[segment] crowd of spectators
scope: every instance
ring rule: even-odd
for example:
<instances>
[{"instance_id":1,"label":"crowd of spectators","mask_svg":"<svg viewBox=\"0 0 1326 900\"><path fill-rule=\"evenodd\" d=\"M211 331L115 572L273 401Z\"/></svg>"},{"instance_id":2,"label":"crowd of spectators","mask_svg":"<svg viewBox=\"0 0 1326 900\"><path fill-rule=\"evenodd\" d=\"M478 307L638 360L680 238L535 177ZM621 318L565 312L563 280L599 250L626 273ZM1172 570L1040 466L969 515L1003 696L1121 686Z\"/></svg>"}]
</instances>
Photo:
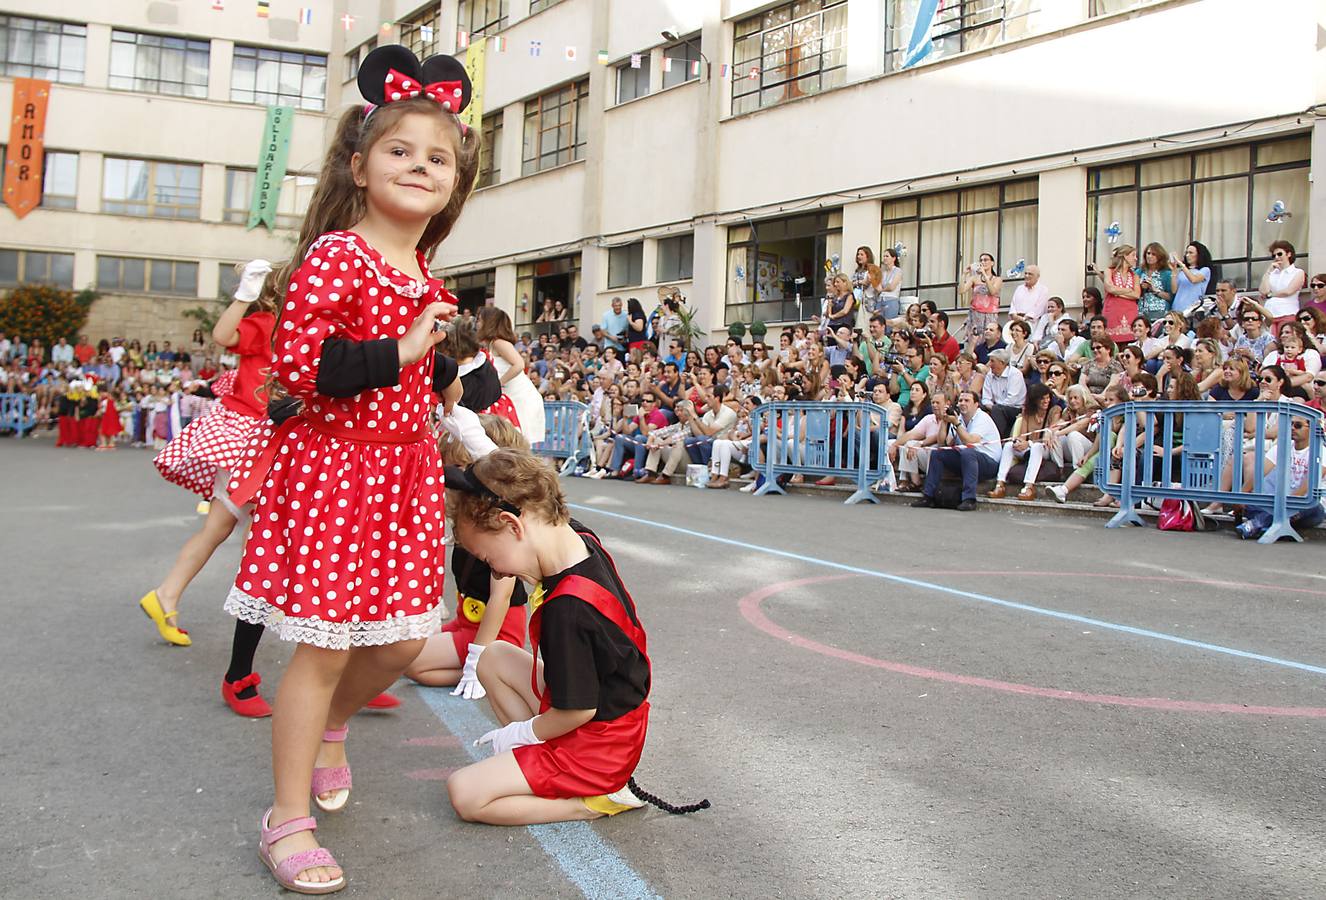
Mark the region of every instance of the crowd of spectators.
<instances>
[{"instance_id":1,"label":"crowd of spectators","mask_svg":"<svg viewBox=\"0 0 1326 900\"><path fill-rule=\"evenodd\" d=\"M116 337L93 344L82 334L74 344L62 337L48 347L40 339L26 340L22 335L0 333L0 393L32 395L36 400L37 428L31 433L40 436L54 429L59 415L70 412L70 397L75 399L73 415L95 414L82 402L93 388L98 397L110 396L121 417L123 432L119 440L139 446L160 446L182 427L209 407L208 392L202 388L218 375L236 365L237 359L215 346L199 328L187 345L176 348L170 341L143 341Z\"/></svg>"},{"instance_id":2,"label":"crowd of spectators","mask_svg":"<svg viewBox=\"0 0 1326 900\"><path fill-rule=\"evenodd\" d=\"M1048 496L1062 503L1094 476L1098 410L1118 402L1159 398L1233 400L1289 398L1321 409L1326 387L1321 361L1326 344L1326 275L1308 278L1294 264L1294 247L1279 240L1268 249L1274 261L1251 289L1221 277L1204 246L1195 241L1177 255L1152 242L1140 261L1134 247L1118 246L1108 266L1090 268L1099 282L1083 288L1079 310L1050 292L1036 265L1027 265L1009 299L992 255L984 254L961 283L959 294L970 305L965 326L955 336L948 311L899 295L900 262L890 249L878 266L869 247L857 250L857 271L830 273L820 315L785 329L772 340L737 340L693 349L662 325L663 308L648 316L634 298L618 299L586 338L573 322L559 321L519 341L535 384L547 399L574 399L588 404L596 455L585 475L663 485L690 464L709 467L708 488L727 488L750 450L752 408L764 401L872 400L889 410L890 452L902 490L922 491L917 505L931 505L945 471L962 476L961 509L974 507L979 481L993 481L989 496L1004 497L1010 480L1022 483L1017 499L1037 499L1036 481L1052 482Z\"/></svg>"}]
</instances>

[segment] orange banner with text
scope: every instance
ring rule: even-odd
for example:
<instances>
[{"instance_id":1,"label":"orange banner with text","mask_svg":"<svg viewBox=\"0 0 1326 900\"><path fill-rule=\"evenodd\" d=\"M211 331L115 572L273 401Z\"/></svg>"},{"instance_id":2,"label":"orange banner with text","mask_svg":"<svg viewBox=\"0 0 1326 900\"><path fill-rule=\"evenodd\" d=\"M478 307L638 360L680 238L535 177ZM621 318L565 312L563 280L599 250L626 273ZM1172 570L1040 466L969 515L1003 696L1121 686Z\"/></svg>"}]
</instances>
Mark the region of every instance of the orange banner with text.
<instances>
[{"instance_id":1,"label":"orange banner with text","mask_svg":"<svg viewBox=\"0 0 1326 900\"><path fill-rule=\"evenodd\" d=\"M44 134L51 83L46 80L16 77L13 81L13 97L10 135L7 151L3 186L5 202L20 219L40 204L43 182Z\"/></svg>"}]
</instances>

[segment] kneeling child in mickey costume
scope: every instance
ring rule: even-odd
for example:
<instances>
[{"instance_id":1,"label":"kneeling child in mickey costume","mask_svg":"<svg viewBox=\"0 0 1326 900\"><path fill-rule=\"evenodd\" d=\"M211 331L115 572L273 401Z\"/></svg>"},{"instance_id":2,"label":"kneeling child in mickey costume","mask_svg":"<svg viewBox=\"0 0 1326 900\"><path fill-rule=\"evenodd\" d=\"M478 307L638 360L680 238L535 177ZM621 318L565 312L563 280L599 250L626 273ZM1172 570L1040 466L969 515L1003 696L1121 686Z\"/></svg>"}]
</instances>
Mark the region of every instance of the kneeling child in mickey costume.
<instances>
[{"instance_id":1,"label":"kneeling child in mickey costume","mask_svg":"<svg viewBox=\"0 0 1326 900\"><path fill-rule=\"evenodd\" d=\"M501 726L478 740L492 745L493 757L456 771L447 781L451 802L462 819L490 824L517 825L592 819L652 803L672 813L707 808L708 802L676 808L636 788L632 776L643 750L647 727L651 673L644 629L611 557L590 530L571 519L556 474L546 462L520 450L498 449L466 469L447 467L448 507L455 514L455 539L491 567L495 576L512 575L539 586L529 600L532 653L503 642L492 643L479 659L478 674Z\"/></svg>"}]
</instances>

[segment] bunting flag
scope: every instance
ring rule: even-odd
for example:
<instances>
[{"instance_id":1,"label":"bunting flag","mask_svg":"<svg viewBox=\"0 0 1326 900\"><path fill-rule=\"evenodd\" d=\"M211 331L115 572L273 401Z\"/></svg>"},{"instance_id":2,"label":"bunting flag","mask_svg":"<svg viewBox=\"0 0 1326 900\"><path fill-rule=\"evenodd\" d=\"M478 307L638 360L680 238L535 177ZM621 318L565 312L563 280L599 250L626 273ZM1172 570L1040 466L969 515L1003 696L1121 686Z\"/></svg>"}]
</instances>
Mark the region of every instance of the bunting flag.
<instances>
[{"instance_id":1,"label":"bunting flag","mask_svg":"<svg viewBox=\"0 0 1326 900\"><path fill-rule=\"evenodd\" d=\"M631 54L630 59L630 68L635 69L640 69L642 66L642 55L637 53L638 54Z\"/></svg>"},{"instance_id":2,"label":"bunting flag","mask_svg":"<svg viewBox=\"0 0 1326 900\"><path fill-rule=\"evenodd\" d=\"M497 53L506 53L508 48L507 39L501 36L493 36L490 39Z\"/></svg>"},{"instance_id":3,"label":"bunting flag","mask_svg":"<svg viewBox=\"0 0 1326 900\"><path fill-rule=\"evenodd\" d=\"M301 7L299 10L299 14L298 18L300 23L306 25L312 25L312 20L313 12L312 8L306 7Z\"/></svg>"},{"instance_id":4,"label":"bunting flag","mask_svg":"<svg viewBox=\"0 0 1326 900\"><path fill-rule=\"evenodd\" d=\"M691 61L689 74L693 76L700 76L701 64L699 60Z\"/></svg>"},{"instance_id":5,"label":"bunting flag","mask_svg":"<svg viewBox=\"0 0 1326 900\"><path fill-rule=\"evenodd\" d=\"M666 73L670 73L672 70L673 58L665 56L663 60L663 71Z\"/></svg>"},{"instance_id":6,"label":"bunting flag","mask_svg":"<svg viewBox=\"0 0 1326 900\"><path fill-rule=\"evenodd\" d=\"M277 211L282 181L285 176L295 109L287 106L268 106L264 129L247 227L250 231L259 224L265 224L271 232L275 227Z\"/></svg>"},{"instance_id":7,"label":"bunting flag","mask_svg":"<svg viewBox=\"0 0 1326 900\"><path fill-rule=\"evenodd\" d=\"M341 19L345 31L350 31L356 21L355 17L347 13Z\"/></svg>"},{"instance_id":8,"label":"bunting flag","mask_svg":"<svg viewBox=\"0 0 1326 900\"><path fill-rule=\"evenodd\" d=\"M929 36L939 9L939 0L921 0L903 61L900 69L907 69L919 63L933 51L933 43Z\"/></svg>"},{"instance_id":9,"label":"bunting flag","mask_svg":"<svg viewBox=\"0 0 1326 900\"><path fill-rule=\"evenodd\" d=\"M567 46L565 49L565 59L569 62L573 62L577 60L577 48L573 46Z\"/></svg>"},{"instance_id":10,"label":"bunting flag","mask_svg":"<svg viewBox=\"0 0 1326 900\"><path fill-rule=\"evenodd\" d=\"M22 218L40 204L43 180L44 146L44 131L51 83L45 79L13 78L12 96L11 127L6 155L3 185L5 203L11 208L17 218Z\"/></svg>"},{"instance_id":11,"label":"bunting flag","mask_svg":"<svg viewBox=\"0 0 1326 900\"><path fill-rule=\"evenodd\" d=\"M541 56L542 43L541 40L531 40L529 43L529 55L533 57Z\"/></svg>"},{"instance_id":12,"label":"bunting flag","mask_svg":"<svg viewBox=\"0 0 1326 900\"><path fill-rule=\"evenodd\" d=\"M597 60L600 65L608 65L610 61L609 51L605 50L599 50L597 54Z\"/></svg>"},{"instance_id":13,"label":"bunting flag","mask_svg":"<svg viewBox=\"0 0 1326 900\"><path fill-rule=\"evenodd\" d=\"M720 69L720 78L726 79L729 75L731 70L729 64L721 64Z\"/></svg>"},{"instance_id":14,"label":"bunting flag","mask_svg":"<svg viewBox=\"0 0 1326 900\"><path fill-rule=\"evenodd\" d=\"M464 64L471 86L471 98L469 104L459 117L462 122L472 128L481 129L484 104L487 41L480 40L470 44L466 51Z\"/></svg>"},{"instance_id":15,"label":"bunting flag","mask_svg":"<svg viewBox=\"0 0 1326 900\"><path fill-rule=\"evenodd\" d=\"M424 43L433 43L434 31L433 26L426 25L421 25L419 30L421 39Z\"/></svg>"},{"instance_id":16,"label":"bunting flag","mask_svg":"<svg viewBox=\"0 0 1326 900\"><path fill-rule=\"evenodd\" d=\"M269 18L270 0L257 0L257 10L256 15L260 18Z\"/></svg>"},{"instance_id":17,"label":"bunting flag","mask_svg":"<svg viewBox=\"0 0 1326 900\"><path fill-rule=\"evenodd\" d=\"M460 29L457 33L457 49L467 49L470 45L470 34L466 31Z\"/></svg>"},{"instance_id":18,"label":"bunting flag","mask_svg":"<svg viewBox=\"0 0 1326 900\"><path fill-rule=\"evenodd\" d=\"M215 11L224 11L225 7L224 0L213 0L211 5L211 9Z\"/></svg>"},{"instance_id":19,"label":"bunting flag","mask_svg":"<svg viewBox=\"0 0 1326 900\"><path fill-rule=\"evenodd\" d=\"M757 66L752 66L749 72L747 77L753 80L757 79L760 74L760 68Z\"/></svg>"}]
</instances>

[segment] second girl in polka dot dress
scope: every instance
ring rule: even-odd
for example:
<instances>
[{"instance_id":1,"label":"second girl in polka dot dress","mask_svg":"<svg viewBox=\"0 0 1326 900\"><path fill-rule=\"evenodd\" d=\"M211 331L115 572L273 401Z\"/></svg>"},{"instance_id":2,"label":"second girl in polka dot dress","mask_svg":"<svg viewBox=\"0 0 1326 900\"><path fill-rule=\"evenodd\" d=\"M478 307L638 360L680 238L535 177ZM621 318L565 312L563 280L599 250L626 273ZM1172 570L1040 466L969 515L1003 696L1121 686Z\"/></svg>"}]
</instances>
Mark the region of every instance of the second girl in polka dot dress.
<instances>
[{"instance_id":1,"label":"second girl in polka dot dress","mask_svg":"<svg viewBox=\"0 0 1326 900\"><path fill-rule=\"evenodd\" d=\"M462 65L447 56L420 63L403 47L390 45L368 55L359 72L360 91L371 105L343 114L303 225L297 253L283 274L284 298L273 342L273 376L303 407L252 448L231 486L234 501L256 492L253 523L226 609L243 620L264 623L283 639L299 642L277 693L272 732L275 802L262 819L259 854L283 887L308 894L340 890L346 879L333 857L314 840L309 798L329 813L346 807L352 783L344 746L348 717L398 678L439 624L444 530L442 468L428 418L437 393L456 378L455 362L433 351L445 334L436 325L455 314L454 298L428 273L427 260L456 222L475 180L480 137L456 118L470 96Z\"/></svg>"}]
</instances>

